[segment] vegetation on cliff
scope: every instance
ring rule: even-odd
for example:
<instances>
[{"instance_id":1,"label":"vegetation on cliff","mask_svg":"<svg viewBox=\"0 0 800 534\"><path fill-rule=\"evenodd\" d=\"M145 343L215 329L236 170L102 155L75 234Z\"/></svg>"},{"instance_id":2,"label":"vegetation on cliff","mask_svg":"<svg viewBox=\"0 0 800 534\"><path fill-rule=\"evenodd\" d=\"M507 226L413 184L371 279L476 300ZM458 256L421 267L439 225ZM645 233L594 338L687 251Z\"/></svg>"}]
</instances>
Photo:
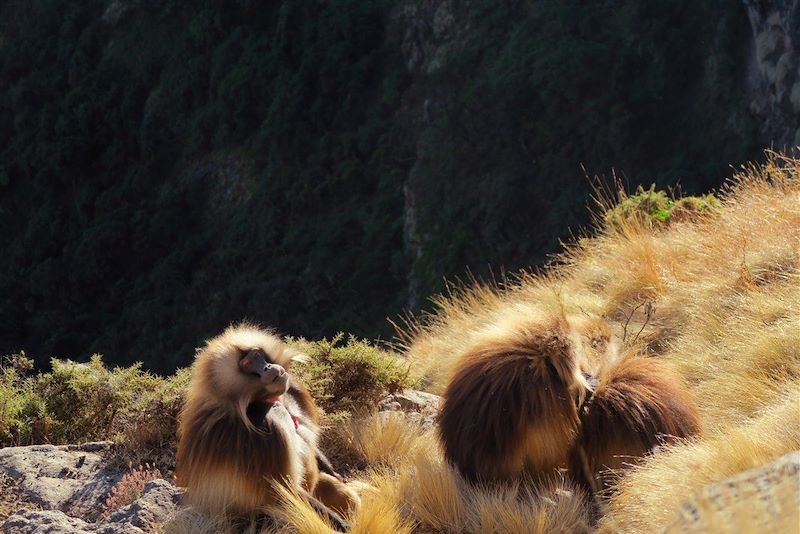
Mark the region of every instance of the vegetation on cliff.
<instances>
[{"instance_id":1,"label":"vegetation on cliff","mask_svg":"<svg viewBox=\"0 0 800 534\"><path fill-rule=\"evenodd\" d=\"M617 172L661 187L679 180L689 194L717 186L730 164L756 156L756 133L744 89L750 31L744 6L737 2L679 0L668 4L634 1L588 7L579 2L430 2L371 0L255 2L176 2L31 0L0 5L0 188L0 295L0 352L26 351L43 367L54 357L86 358L99 351L121 365L143 360L145 369L169 372L188 364L198 342L243 317L311 338L334 335L344 325L357 336L386 337L392 333L387 317L398 317L408 305L416 310L448 280L470 271L479 276L542 263L561 238L587 221L588 183L584 174Z\"/></svg>"},{"instance_id":2,"label":"vegetation on cliff","mask_svg":"<svg viewBox=\"0 0 800 534\"><path fill-rule=\"evenodd\" d=\"M666 362L686 380L700 413L703 436L656 450L644 463L622 477L601 508L604 515L597 526L601 532L660 532L680 520L680 505L707 486L800 449L800 311L795 304L800 300L800 161L772 155L765 165L744 167L716 198L672 199L647 189L603 205L594 234L568 245L553 267L539 274L523 273L503 286L474 284L438 298L437 309L408 330L402 354L392 354L358 341L293 341L312 358L299 372L337 425L327 431L326 446L334 459L347 458L351 476L361 483L363 505L353 519L353 532L578 532L591 530L587 500L565 480L533 487L527 483L491 488L467 484L443 459L434 433L408 418L369 414L374 404L353 401L376 398L413 382L434 393L442 390L454 363L480 333L500 321L521 320L551 309L570 316L597 318L606 321L623 347ZM168 379L154 377L137 367L107 370L97 357L88 364L55 361L52 373L31 374L30 361L20 356L6 361L0 383L0 431L5 444L46 440L119 438L121 459L156 462L167 474L174 445L174 419L186 381L185 370ZM285 520L299 532L330 532L313 510L288 493ZM188 510L173 519L169 532L220 532L224 525ZM788 525L796 524L797 510L791 494L775 494L777 515L769 516ZM650 208L653 204L666 206L693 205L691 216L675 218ZM742 516L724 517L724 521L757 531L749 506ZM154 436L162 452L146 448ZM698 520L717 521L711 509ZM50 425L42 425L42 414L50 414ZM127 432L117 432L115 424L124 422Z\"/></svg>"}]
</instances>

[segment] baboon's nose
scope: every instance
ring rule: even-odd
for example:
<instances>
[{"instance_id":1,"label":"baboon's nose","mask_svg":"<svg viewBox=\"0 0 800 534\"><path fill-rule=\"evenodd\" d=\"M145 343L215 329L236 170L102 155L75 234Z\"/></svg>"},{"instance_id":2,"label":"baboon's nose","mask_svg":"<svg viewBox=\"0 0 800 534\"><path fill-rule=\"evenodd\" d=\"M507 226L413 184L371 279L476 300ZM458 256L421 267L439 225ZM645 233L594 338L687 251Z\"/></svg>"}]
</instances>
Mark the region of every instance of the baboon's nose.
<instances>
[{"instance_id":1,"label":"baboon's nose","mask_svg":"<svg viewBox=\"0 0 800 534\"><path fill-rule=\"evenodd\" d=\"M273 382L287 373L282 366L275 364L267 364L264 369L263 375L267 382Z\"/></svg>"}]
</instances>

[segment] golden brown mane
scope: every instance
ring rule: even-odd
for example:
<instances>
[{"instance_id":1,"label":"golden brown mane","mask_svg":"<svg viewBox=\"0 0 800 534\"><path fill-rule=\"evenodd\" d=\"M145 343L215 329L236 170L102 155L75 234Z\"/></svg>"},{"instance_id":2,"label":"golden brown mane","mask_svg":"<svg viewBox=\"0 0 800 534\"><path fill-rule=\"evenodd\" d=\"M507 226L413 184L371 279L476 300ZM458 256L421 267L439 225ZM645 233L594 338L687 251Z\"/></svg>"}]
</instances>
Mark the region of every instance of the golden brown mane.
<instances>
[{"instance_id":1,"label":"golden brown mane","mask_svg":"<svg viewBox=\"0 0 800 534\"><path fill-rule=\"evenodd\" d=\"M575 399L581 392L576 361L566 321L557 317L546 321L529 324L517 324L506 330L493 332L477 343L459 362L445 392L439 430L446 455L468 479L499 479L518 476L525 472L549 472L556 467L566 464L568 450L577 433L578 417Z\"/></svg>"},{"instance_id":2,"label":"golden brown mane","mask_svg":"<svg viewBox=\"0 0 800 534\"><path fill-rule=\"evenodd\" d=\"M595 479L601 477L602 486L612 479L608 472L631 464L664 441L696 435L700 428L694 405L683 384L664 364L654 359L633 355L619 357L607 326L600 319L570 318L555 314L535 317L511 316L509 321L490 326L458 360L444 394L439 431L446 458L470 481L519 479L526 475L537 477L552 475L559 468L567 468L574 478L590 489L599 489Z\"/></svg>"},{"instance_id":3,"label":"golden brown mane","mask_svg":"<svg viewBox=\"0 0 800 534\"><path fill-rule=\"evenodd\" d=\"M308 500L340 530L346 523L341 518L357 500L355 494L342 483L318 448L318 411L309 393L288 374L292 361L302 357L272 333L248 324L229 328L198 351L187 398L180 417L176 475L179 484L187 487L187 500L196 507L214 514L244 514L267 511L279 503L275 484L284 484ZM312 496L318 485L326 502L321 503ZM324 463L325 473L320 473L318 461Z\"/></svg>"},{"instance_id":4,"label":"golden brown mane","mask_svg":"<svg viewBox=\"0 0 800 534\"><path fill-rule=\"evenodd\" d=\"M627 355L601 375L601 379L592 396L583 407L581 417L581 435L571 457L571 469L577 479L590 488L606 487L615 480L616 471L634 464L657 445L700 434L700 422L694 403L682 382L666 364L654 358Z\"/></svg>"}]
</instances>

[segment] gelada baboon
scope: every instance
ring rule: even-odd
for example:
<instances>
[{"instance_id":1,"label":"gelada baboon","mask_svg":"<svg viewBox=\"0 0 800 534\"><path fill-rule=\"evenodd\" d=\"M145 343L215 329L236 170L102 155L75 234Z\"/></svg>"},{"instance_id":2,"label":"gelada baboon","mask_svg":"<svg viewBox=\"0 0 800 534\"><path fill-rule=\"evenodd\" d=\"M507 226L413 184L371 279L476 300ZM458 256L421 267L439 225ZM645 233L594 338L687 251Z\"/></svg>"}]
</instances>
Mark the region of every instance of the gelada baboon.
<instances>
[{"instance_id":1,"label":"gelada baboon","mask_svg":"<svg viewBox=\"0 0 800 534\"><path fill-rule=\"evenodd\" d=\"M176 477L179 483L187 488L187 498L190 503L210 513L243 515L255 512L267 512L278 503L275 484L285 484L302 495L340 531L348 527L344 518L357 501L357 497L340 479L318 447L318 412L311 396L288 372L292 361L302 356L270 332L246 324L229 328L199 350L192 368L192 377L186 402L180 416Z\"/></svg>"},{"instance_id":2,"label":"gelada baboon","mask_svg":"<svg viewBox=\"0 0 800 534\"><path fill-rule=\"evenodd\" d=\"M568 319L559 313L534 317L518 317L490 326L458 361L446 389L439 419L439 432L446 457L469 481L499 481L552 475L557 469L566 468L576 481L591 489L598 489L611 479L604 474L642 457L656 445L673 437L686 437L699 433L699 423L692 401L678 378L654 358L618 355L607 325L600 319Z\"/></svg>"}]
</instances>

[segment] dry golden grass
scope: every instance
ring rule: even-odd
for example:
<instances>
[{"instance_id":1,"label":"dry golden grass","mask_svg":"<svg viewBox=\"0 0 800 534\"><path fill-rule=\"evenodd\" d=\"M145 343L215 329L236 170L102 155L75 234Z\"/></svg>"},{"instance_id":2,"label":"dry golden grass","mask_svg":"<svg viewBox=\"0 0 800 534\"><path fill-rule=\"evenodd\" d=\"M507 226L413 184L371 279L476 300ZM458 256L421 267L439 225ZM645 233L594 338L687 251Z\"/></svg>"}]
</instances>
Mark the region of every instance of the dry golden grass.
<instances>
[{"instance_id":1,"label":"dry golden grass","mask_svg":"<svg viewBox=\"0 0 800 534\"><path fill-rule=\"evenodd\" d=\"M785 390L786 399L770 407L752 421L740 426L725 426L696 442L669 448L656 454L643 467L634 470L621 479L618 494L611 501L606 515L601 523L600 532L652 532L665 529L675 518L680 505L689 497L705 486L774 460L789 451L800 449L800 381Z\"/></svg>"},{"instance_id":2,"label":"dry golden grass","mask_svg":"<svg viewBox=\"0 0 800 534\"><path fill-rule=\"evenodd\" d=\"M554 268L540 275L523 274L502 288L482 285L457 290L437 301L438 311L410 331L405 339L408 357L424 370L423 383L440 393L456 360L489 328L517 318L561 309L567 316L605 318L620 341L666 360L685 377L697 402L706 438L662 451L621 481L620 490L611 500L604 528L610 531L652 532L665 528L685 498L706 485L800 448L800 405L786 400L800 397L800 195L800 162L773 155L764 166L744 168L722 194L722 210L658 228L639 218L618 226L599 228L596 235L569 246ZM649 307L655 311L647 318L644 310Z\"/></svg>"},{"instance_id":3,"label":"dry golden grass","mask_svg":"<svg viewBox=\"0 0 800 534\"><path fill-rule=\"evenodd\" d=\"M396 467L407 462L422 450L434 450L438 445L434 436L431 432L423 432L418 425L406 423L405 415L401 412L387 412L380 416L376 415L364 418L353 419L338 429L331 429L335 432L343 432L343 441L349 444L352 451L361 459L362 463L371 466L377 466Z\"/></svg>"},{"instance_id":4,"label":"dry golden grass","mask_svg":"<svg viewBox=\"0 0 800 534\"><path fill-rule=\"evenodd\" d=\"M502 287L476 284L455 290L437 301L438 311L409 328L403 339L407 356L420 371L424 390L441 393L454 364L479 338L498 325L558 311L572 320L601 318L608 323L620 344L666 360L685 378L698 405L705 436L657 451L646 462L622 477L598 527L603 532L659 532L673 524L684 501L708 485L800 449L800 162L773 155L765 165L743 169L723 192L721 210L667 225L652 225L640 218L597 229L595 237L583 238L568 247L555 266L542 274L522 274ZM478 487L467 484L443 459L434 435L397 419L359 421L341 431L344 444L372 469L360 473L362 505L351 521L354 533L581 532L591 531L585 498L560 479L538 487L527 481L500 488ZM289 500L291 513L284 516L292 532L327 532L303 502ZM737 526L740 532L764 530L743 520ZM782 498L798 499L790 490Z\"/></svg>"},{"instance_id":5,"label":"dry golden grass","mask_svg":"<svg viewBox=\"0 0 800 534\"><path fill-rule=\"evenodd\" d=\"M401 487L396 482L396 478L391 471L371 472L365 479L369 481L368 485L360 492L361 502L361 507L351 523L351 533L356 534L366 534L384 532L394 532L398 534L412 534L414 530L414 523L401 512L402 495L400 495Z\"/></svg>"},{"instance_id":6,"label":"dry golden grass","mask_svg":"<svg viewBox=\"0 0 800 534\"><path fill-rule=\"evenodd\" d=\"M201 513L190 507L181 509L162 526L162 534L277 534L281 530L270 525L265 525L257 520L233 520L222 516L212 517Z\"/></svg>"},{"instance_id":7,"label":"dry golden grass","mask_svg":"<svg viewBox=\"0 0 800 534\"><path fill-rule=\"evenodd\" d=\"M377 468L361 474L361 506L352 519L352 533L467 532L532 532L536 533L585 532L590 529L583 497L565 481L557 478L542 487L535 488L530 480L502 487L483 487L470 485L444 461L433 431L426 431L398 416L375 417L352 425L361 431L351 433L352 446L366 455ZM317 531L308 529L287 518L290 524L302 533Z\"/></svg>"}]
</instances>

